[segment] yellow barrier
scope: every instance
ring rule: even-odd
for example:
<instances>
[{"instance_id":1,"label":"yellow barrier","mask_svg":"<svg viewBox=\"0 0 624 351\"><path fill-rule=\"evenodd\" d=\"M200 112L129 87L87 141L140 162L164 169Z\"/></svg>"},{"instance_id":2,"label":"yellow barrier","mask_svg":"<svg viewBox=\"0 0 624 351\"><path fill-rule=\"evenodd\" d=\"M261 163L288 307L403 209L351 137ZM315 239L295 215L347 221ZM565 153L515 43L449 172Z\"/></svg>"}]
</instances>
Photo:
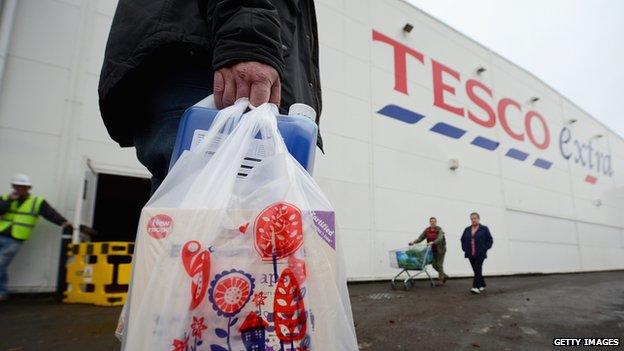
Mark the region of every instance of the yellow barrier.
<instances>
[{"instance_id":1,"label":"yellow barrier","mask_svg":"<svg viewBox=\"0 0 624 351\"><path fill-rule=\"evenodd\" d=\"M66 276L67 288L63 295L63 303L86 303L104 306L119 306L125 303L130 280L131 265L134 243L130 242L96 242L92 243L69 244L68 251L68 258L66 266L67 272Z\"/></svg>"}]
</instances>

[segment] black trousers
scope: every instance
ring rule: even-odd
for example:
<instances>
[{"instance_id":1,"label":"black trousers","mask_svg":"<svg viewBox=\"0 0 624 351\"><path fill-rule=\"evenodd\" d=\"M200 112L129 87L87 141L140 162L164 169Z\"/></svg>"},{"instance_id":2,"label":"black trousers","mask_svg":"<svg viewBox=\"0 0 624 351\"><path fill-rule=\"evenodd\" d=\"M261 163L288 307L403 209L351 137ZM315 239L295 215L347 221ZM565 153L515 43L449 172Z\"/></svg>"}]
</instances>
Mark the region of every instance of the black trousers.
<instances>
[{"instance_id":1,"label":"black trousers","mask_svg":"<svg viewBox=\"0 0 624 351\"><path fill-rule=\"evenodd\" d=\"M470 263L474 274L473 284L473 288L477 288L486 287L486 284L482 274L482 269L484 261L484 258L469 258Z\"/></svg>"}]
</instances>

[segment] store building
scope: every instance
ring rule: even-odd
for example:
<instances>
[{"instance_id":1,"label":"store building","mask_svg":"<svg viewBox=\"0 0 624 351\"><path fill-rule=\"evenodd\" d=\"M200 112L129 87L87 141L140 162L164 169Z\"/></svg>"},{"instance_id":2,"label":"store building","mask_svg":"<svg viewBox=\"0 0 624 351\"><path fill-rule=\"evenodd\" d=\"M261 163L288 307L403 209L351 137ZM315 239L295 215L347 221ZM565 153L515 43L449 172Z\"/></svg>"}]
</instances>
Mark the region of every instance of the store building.
<instances>
[{"instance_id":1,"label":"store building","mask_svg":"<svg viewBox=\"0 0 624 351\"><path fill-rule=\"evenodd\" d=\"M471 212L477 211L493 233L495 243L485 267L486 275L624 269L624 140L532 74L401 0L318 0L317 4L324 108L321 126L327 154L318 153L314 176L336 207L338 232L344 246L349 279L356 280L388 279L395 271L388 265L388 251L411 242L434 215L447 234L446 271L452 275L470 274L470 268L460 251L459 238ZM99 230L101 240L133 240L138 211L148 196L148 172L139 164L132 148L122 149L110 140L100 119L97 100L97 84L107 36L116 4L114 0L3 0L0 30L0 163L1 192L8 191L12 173L28 173L34 181L34 192L44 197L70 219ZM26 243L10 269L10 288L15 291L50 291L55 289L61 230L41 220L32 240Z\"/></svg>"}]
</instances>

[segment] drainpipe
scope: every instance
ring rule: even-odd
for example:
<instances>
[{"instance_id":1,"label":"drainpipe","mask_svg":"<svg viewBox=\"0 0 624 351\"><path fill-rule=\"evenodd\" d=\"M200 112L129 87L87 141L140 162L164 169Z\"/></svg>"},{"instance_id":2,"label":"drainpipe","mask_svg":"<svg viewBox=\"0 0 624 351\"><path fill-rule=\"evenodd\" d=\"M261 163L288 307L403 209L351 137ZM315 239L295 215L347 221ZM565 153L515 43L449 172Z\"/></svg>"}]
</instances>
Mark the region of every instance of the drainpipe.
<instances>
[{"instance_id":1,"label":"drainpipe","mask_svg":"<svg viewBox=\"0 0 624 351\"><path fill-rule=\"evenodd\" d=\"M2 7L0 21L0 88L1 90L4 76L5 68L8 55L9 46L12 32L18 0L4 0L2 3Z\"/></svg>"}]
</instances>

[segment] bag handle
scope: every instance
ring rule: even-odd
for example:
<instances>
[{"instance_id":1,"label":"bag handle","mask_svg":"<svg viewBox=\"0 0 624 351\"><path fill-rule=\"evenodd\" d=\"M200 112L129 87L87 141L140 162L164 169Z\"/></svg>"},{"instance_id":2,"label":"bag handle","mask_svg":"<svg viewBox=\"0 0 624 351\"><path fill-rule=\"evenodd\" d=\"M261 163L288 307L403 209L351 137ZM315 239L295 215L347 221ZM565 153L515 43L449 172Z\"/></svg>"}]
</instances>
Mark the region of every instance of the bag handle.
<instances>
[{"instance_id":1,"label":"bag handle","mask_svg":"<svg viewBox=\"0 0 624 351\"><path fill-rule=\"evenodd\" d=\"M267 146L273 154L288 152L278 130L276 115L279 109L273 104L264 104L252 109L241 117L239 116L249 105L248 99L240 99L232 106L221 111L203 141L197 152L203 155L214 142L218 143L217 148L214 154L199 173L191 186L192 191L186 194L179 207L186 208L226 208L231 198L240 166L254 140L258 139L270 141ZM223 138L220 134L225 134L231 127L231 131Z\"/></svg>"},{"instance_id":2,"label":"bag handle","mask_svg":"<svg viewBox=\"0 0 624 351\"><path fill-rule=\"evenodd\" d=\"M193 152L204 156L209 150L214 141L219 141L219 134L230 134L233 129L237 124L244 112L246 111L250 104L248 98L239 98L234 104L219 111L216 116L208 132ZM197 105L211 98L213 96L210 96L196 104ZM223 143L218 143L217 149Z\"/></svg>"},{"instance_id":3,"label":"bag handle","mask_svg":"<svg viewBox=\"0 0 624 351\"><path fill-rule=\"evenodd\" d=\"M277 121L277 117L279 114L279 110L276 104L270 103L265 103L256 108L250 105L250 110L260 109L256 113L260 113L259 127L260 139L271 141L273 154L278 154L288 152L278 127Z\"/></svg>"}]
</instances>

